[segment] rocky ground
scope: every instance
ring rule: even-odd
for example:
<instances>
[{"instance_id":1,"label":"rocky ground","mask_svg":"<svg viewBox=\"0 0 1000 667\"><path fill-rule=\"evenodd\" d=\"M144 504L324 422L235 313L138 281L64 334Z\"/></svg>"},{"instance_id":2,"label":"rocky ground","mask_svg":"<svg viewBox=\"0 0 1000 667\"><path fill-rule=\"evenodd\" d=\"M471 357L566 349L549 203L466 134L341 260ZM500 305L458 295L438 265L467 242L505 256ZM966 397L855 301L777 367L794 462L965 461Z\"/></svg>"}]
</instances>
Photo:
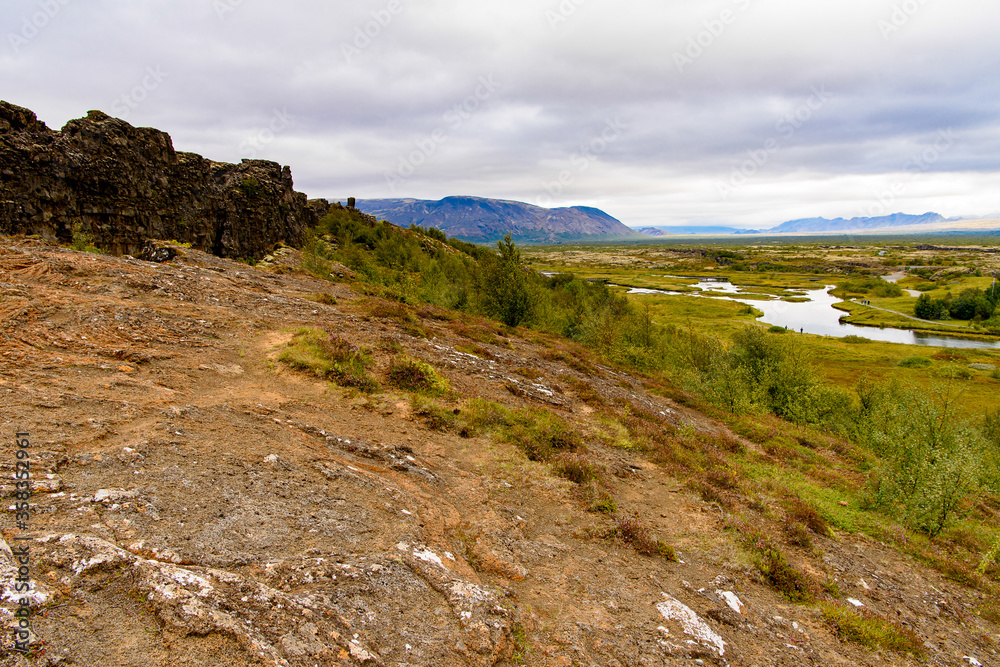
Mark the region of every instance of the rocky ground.
<instances>
[{"instance_id":1,"label":"rocky ground","mask_svg":"<svg viewBox=\"0 0 1000 667\"><path fill-rule=\"evenodd\" d=\"M419 321L420 337L397 320L365 314L363 297L344 284L320 281L300 271L293 250L257 268L187 249L165 264L77 252L27 239L1 239L0 255L0 416L6 503L0 526L10 550L28 543L31 555L33 655L15 655L6 640L0 665L160 666L187 665L534 665L538 666L1000 664L1000 628L974 614L985 594L959 585L865 536L815 537L813 554L800 560L837 582L841 596L911 628L925 644L922 656L868 650L838 637L815 606L791 604L766 585L725 524L727 516L639 454L588 441L590 452L612 470L621 513L635 513L677 551L679 562L640 554L620 541L601 536L610 519L584 510L573 485L510 445L481 434L471 438L429 429L405 394L388 389L371 396L339 388L277 362L277 355L301 325L321 327L374 350L377 377L398 348L433 364L461 397L479 396L514 407L534 405L557 411L585 431L596 414L578 393L582 379L606 402L630 403L697 431L725 432L723 424L643 389L643 384L599 365L588 368L549 354L537 336L466 322L480 331L474 355L456 323L430 316ZM34 496L27 534L15 524L13 479L16 431L30 432ZM5 624L14 627L16 562L0 553Z\"/></svg>"}]
</instances>

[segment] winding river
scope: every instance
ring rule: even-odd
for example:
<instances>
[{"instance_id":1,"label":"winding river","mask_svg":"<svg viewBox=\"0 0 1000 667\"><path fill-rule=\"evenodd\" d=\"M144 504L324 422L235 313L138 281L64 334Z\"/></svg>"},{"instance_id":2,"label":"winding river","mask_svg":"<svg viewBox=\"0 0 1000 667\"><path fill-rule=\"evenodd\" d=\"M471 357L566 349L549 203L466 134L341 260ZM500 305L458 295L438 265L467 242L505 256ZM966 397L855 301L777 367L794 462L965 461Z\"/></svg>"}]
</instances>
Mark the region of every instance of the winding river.
<instances>
[{"instance_id":1,"label":"winding river","mask_svg":"<svg viewBox=\"0 0 1000 667\"><path fill-rule=\"evenodd\" d=\"M750 305L764 313L760 319L766 323L812 334L836 337L858 336L877 341L934 347L989 349L1000 349L1000 341L974 340L938 334L926 334L903 329L864 327L839 322L839 318L845 314L832 306L842 300L827 293L832 285L819 289L803 292L809 301L789 302L774 298L769 300L741 299L738 295L753 293L751 288L745 292L739 287L727 281L713 280L699 280L696 286L703 291L708 291L735 296L706 296L702 298L722 298ZM665 290L633 288L627 292L633 294L661 294L698 296L702 295Z\"/></svg>"}]
</instances>

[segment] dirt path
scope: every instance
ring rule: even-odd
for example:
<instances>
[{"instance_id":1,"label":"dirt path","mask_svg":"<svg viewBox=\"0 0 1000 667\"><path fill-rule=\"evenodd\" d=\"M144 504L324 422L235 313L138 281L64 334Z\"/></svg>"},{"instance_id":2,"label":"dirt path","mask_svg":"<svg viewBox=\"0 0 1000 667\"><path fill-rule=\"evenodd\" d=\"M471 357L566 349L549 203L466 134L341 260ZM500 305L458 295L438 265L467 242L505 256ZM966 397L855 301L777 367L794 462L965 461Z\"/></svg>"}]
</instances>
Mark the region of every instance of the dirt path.
<instances>
[{"instance_id":1,"label":"dirt path","mask_svg":"<svg viewBox=\"0 0 1000 667\"><path fill-rule=\"evenodd\" d=\"M859 304L869 308L895 314L905 318L920 322L937 325L963 329L968 330L968 327L960 325L955 325L942 322L922 319L907 314L881 307L868 304ZM852 299L851 301L857 303L857 300Z\"/></svg>"}]
</instances>

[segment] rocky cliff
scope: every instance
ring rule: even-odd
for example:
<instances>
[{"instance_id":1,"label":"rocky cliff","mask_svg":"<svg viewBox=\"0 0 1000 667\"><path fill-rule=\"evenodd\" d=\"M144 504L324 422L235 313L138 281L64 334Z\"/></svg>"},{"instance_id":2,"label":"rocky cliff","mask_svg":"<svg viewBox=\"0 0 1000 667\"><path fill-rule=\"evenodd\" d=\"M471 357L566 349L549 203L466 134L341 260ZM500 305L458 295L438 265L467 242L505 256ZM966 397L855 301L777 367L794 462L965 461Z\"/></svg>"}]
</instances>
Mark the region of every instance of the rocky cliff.
<instances>
[{"instance_id":1,"label":"rocky cliff","mask_svg":"<svg viewBox=\"0 0 1000 667\"><path fill-rule=\"evenodd\" d=\"M175 151L169 134L150 128L138 128L96 110L66 124L60 132L49 129L32 111L0 101L0 234L37 234L49 240L69 242L75 233L89 235L95 244L116 254L137 254L148 239L174 239L221 256L240 258L260 257L280 242L298 245L306 228L323 214L324 201L308 202L305 195L294 191L290 168L266 160L244 160L239 164L218 163L192 153Z\"/></svg>"}]
</instances>

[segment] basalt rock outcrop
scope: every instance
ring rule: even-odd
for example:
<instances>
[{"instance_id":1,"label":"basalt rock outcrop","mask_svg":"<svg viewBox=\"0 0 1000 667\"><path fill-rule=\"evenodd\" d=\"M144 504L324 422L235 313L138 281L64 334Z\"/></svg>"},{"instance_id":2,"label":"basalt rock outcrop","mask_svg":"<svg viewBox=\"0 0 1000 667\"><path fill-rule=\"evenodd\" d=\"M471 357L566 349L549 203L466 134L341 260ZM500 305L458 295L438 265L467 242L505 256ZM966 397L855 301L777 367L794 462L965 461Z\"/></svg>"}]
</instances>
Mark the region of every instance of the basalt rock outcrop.
<instances>
[{"instance_id":1,"label":"basalt rock outcrop","mask_svg":"<svg viewBox=\"0 0 1000 667\"><path fill-rule=\"evenodd\" d=\"M37 234L50 241L69 242L76 234L115 254L138 254L149 239L176 240L227 258L260 258L279 243L299 245L306 229L317 221L327 205L324 201L309 202L304 194L294 191L290 168L267 160L244 160L239 164L216 162L192 153L176 151L168 134L152 128L138 128L96 110L66 124L60 132L51 130L30 110L0 101L0 234Z\"/></svg>"}]
</instances>

